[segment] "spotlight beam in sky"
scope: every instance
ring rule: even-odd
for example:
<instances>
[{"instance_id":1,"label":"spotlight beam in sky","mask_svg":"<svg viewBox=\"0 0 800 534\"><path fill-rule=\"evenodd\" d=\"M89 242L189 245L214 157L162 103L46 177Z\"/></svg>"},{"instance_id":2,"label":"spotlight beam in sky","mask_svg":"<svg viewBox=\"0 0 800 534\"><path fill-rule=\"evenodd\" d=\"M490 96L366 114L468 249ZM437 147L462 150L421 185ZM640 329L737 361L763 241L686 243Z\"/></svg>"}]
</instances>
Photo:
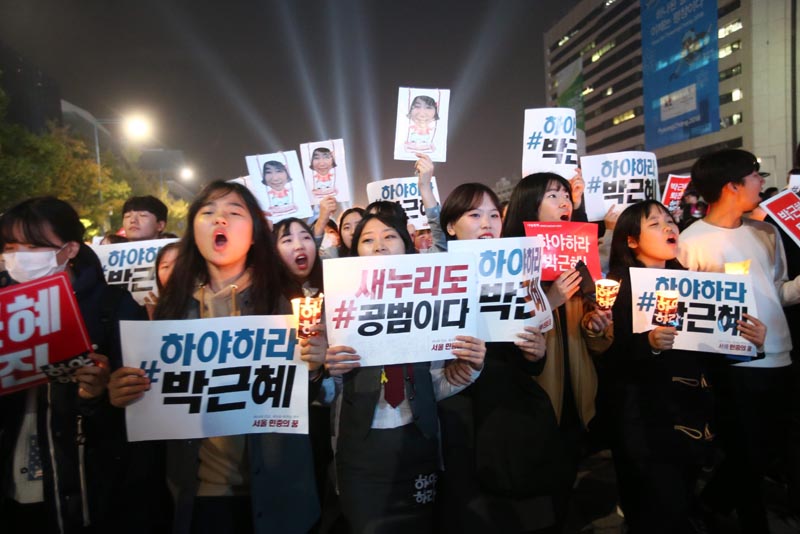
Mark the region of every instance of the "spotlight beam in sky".
<instances>
[{"instance_id":1,"label":"spotlight beam in sky","mask_svg":"<svg viewBox=\"0 0 800 534\"><path fill-rule=\"evenodd\" d=\"M352 16L355 41L354 46L357 71L358 86L363 89L363 98L359 104L363 103L363 111L360 115L367 153L369 157L370 180L375 181L384 178L380 153L381 140L377 122L379 115L375 97L376 89L373 64L370 52L372 43L367 43L368 33L364 14L368 6L362 0L355 2Z\"/></svg>"},{"instance_id":2,"label":"spotlight beam in sky","mask_svg":"<svg viewBox=\"0 0 800 534\"><path fill-rule=\"evenodd\" d=\"M472 41L472 47L460 74L453 87L452 97L457 100L457 106L451 106L448 127L449 132L456 132L463 118L469 111L476 94L482 85L483 81L489 78L490 71L499 56L510 40L516 20L524 17L521 8L530 9L530 5L522 2L490 2L491 10L479 31L478 38ZM537 36L538 42L542 39Z\"/></svg>"},{"instance_id":3,"label":"spotlight beam in sky","mask_svg":"<svg viewBox=\"0 0 800 534\"><path fill-rule=\"evenodd\" d=\"M330 138L316 93L311 72L308 66L311 62L306 58L305 47L298 37L301 33L295 22L295 16L290 10L288 0L277 0L277 4L279 17L281 22L279 26L284 29L284 34L288 44L287 48L293 59L293 71L298 78L298 83L306 103L310 109L310 118L314 128L315 140L325 140Z\"/></svg>"},{"instance_id":4,"label":"spotlight beam in sky","mask_svg":"<svg viewBox=\"0 0 800 534\"><path fill-rule=\"evenodd\" d=\"M282 143L279 137L265 121L261 119L258 110L234 80L234 76L226 68L216 52L207 45L205 41L197 37L190 27L188 13L176 14L168 2L153 2L152 4L160 11L172 31L190 52L189 56L208 73L212 84L216 84L247 126L251 128L266 147L272 150L280 150Z\"/></svg>"}]
</instances>

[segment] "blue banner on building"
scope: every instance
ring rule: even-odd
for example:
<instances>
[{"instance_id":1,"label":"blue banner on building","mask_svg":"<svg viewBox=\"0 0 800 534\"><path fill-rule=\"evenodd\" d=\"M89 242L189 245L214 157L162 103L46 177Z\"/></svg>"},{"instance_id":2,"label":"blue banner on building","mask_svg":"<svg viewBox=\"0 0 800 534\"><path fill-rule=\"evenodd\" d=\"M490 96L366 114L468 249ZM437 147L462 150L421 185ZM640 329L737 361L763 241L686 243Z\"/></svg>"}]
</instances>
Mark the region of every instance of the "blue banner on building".
<instances>
[{"instance_id":1,"label":"blue banner on building","mask_svg":"<svg viewBox=\"0 0 800 534\"><path fill-rule=\"evenodd\" d=\"M716 131L720 129L717 18L717 0L641 0L641 8L645 133L645 147L650 150Z\"/></svg>"}]
</instances>

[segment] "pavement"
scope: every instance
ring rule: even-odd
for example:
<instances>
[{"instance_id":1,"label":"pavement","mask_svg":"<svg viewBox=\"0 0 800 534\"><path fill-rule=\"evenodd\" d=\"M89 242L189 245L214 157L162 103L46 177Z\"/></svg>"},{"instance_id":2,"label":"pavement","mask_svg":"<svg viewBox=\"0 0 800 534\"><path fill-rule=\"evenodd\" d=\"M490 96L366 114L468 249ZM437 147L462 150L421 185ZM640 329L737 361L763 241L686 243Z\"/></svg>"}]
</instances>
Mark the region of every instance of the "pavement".
<instances>
[{"instance_id":1,"label":"pavement","mask_svg":"<svg viewBox=\"0 0 800 534\"><path fill-rule=\"evenodd\" d=\"M565 532L569 534L626 534L624 520L617 510L617 496L615 476L610 451L602 451L584 460L579 471L578 480L573 496ZM764 479L764 488L768 509L771 534L800 534L800 518L792 513L789 507L785 486L770 479ZM735 516L720 519L720 534L749 534L739 531Z\"/></svg>"}]
</instances>

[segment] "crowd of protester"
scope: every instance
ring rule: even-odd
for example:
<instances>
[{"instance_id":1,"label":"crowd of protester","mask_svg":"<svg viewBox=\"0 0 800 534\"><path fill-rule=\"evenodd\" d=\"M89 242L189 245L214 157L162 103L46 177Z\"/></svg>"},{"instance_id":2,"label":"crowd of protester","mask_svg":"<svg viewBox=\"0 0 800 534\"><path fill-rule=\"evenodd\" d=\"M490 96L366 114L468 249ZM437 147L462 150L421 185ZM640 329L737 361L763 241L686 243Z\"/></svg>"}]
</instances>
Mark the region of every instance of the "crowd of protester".
<instances>
[{"instance_id":1,"label":"crowd of protester","mask_svg":"<svg viewBox=\"0 0 800 534\"><path fill-rule=\"evenodd\" d=\"M191 204L183 237L161 249L155 263L157 289L140 308L126 291L106 284L98 257L84 242L84 228L71 205L52 197L31 198L5 211L0 222L5 268L2 284L22 283L59 272L68 273L93 344L94 365L78 370L72 383L53 383L0 397L0 528L1 532L86 533L124 532L245 533L563 532L580 462L593 451L611 449L617 478L619 504L630 534L714 532L718 518L735 512L743 534L769 533L761 484L765 474L783 481L800 512L800 382L797 369L797 321L786 321L800 301L797 246L775 225L750 217L762 198L764 178L754 155L739 149L703 155L692 167L692 182L676 215L654 199L635 204L603 220L600 252L609 278L621 281L620 295L611 310L602 310L581 289L581 272L570 268L542 286L553 312L554 329L523 328L515 342L489 342L467 335L456 337L451 360L362 368L358 347L328 345L324 324L314 327L314 336L299 341L301 358L309 367L309 435L266 433L159 442L128 442L124 408L147 394L152 384L143 369L123 366L118 323L123 320L185 319L292 313L288 300L322 288L324 262L343 257L447 252L448 241L525 236L524 223L585 220L582 177L539 172L522 178L504 207L493 190L479 183L458 184L440 206L432 191L433 162L421 154L415 165L430 230L415 231L397 203L383 202L342 210L333 197L322 199L317 220L283 219L272 227L251 191L237 182L208 183ZM724 272L724 263L750 260L759 317L745 314L737 324L742 337L756 346L760 357L745 364L718 354L672 349L678 332L673 325L632 333L630 267ZM105 243L166 238L167 207L153 197L135 197L125 203L122 234L105 236ZM697 483L703 468L713 473L701 493Z\"/></svg>"}]
</instances>

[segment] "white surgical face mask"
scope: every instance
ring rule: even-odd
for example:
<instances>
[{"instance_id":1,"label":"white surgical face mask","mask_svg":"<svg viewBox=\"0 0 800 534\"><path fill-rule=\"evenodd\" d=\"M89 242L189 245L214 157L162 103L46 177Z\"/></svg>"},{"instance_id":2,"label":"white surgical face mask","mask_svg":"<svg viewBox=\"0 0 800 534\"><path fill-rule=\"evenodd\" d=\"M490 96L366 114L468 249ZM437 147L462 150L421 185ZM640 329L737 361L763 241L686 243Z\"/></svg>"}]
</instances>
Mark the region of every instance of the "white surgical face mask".
<instances>
[{"instance_id":1,"label":"white surgical face mask","mask_svg":"<svg viewBox=\"0 0 800 534\"><path fill-rule=\"evenodd\" d=\"M66 269L67 261L59 266L56 255L67 246L65 244L57 250L35 251L25 251L7 252L3 253L7 271L13 280L23 283L40 278L61 272Z\"/></svg>"}]
</instances>

